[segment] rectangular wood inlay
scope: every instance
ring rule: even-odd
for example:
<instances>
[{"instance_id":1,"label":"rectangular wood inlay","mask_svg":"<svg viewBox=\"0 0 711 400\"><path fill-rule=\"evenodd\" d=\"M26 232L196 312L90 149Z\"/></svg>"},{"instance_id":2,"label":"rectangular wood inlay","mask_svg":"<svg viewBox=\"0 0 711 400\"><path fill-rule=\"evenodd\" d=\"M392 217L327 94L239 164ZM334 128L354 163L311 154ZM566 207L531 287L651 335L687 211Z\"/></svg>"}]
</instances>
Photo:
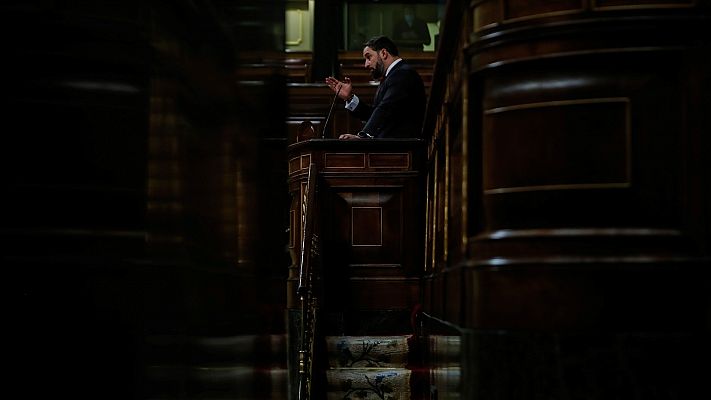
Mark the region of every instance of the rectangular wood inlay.
<instances>
[{"instance_id":1,"label":"rectangular wood inlay","mask_svg":"<svg viewBox=\"0 0 711 400\"><path fill-rule=\"evenodd\" d=\"M352 246L382 246L382 207L352 207Z\"/></svg>"},{"instance_id":2,"label":"rectangular wood inlay","mask_svg":"<svg viewBox=\"0 0 711 400\"><path fill-rule=\"evenodd\" d=\"M365 153L326 153L324 156L324 162L325 168L359 168L364 169L366 165L365 160Z\"/></svg>"},{"instance_id":3,"label":"rectangular wood inlay","mask_svg":"<svg viewBox=\"0 0 711 400\"><path fill-rule=\"evenodd\" d=\"M311 161L311 156L310 154L306 154L301 156L301 169L308 169Z\"/></svg>"},{"instance_id":4,"label":"rectangular wood inlay","mask_svg":"<svg viewBox=\"0 0 711 400\"><path fill-rule=\"evenodd\" d=\"M301 158L297 157L289 160L289 174L292 174L301 170L301 164L300 159Z\"/></svg>"},{"instance_id":5,"label":"rectangular wood inlay","mask_svg":"<svg viewBox=\"0 0 711 400\"><path fill-rule=\"evenodd\" d=\"M409 169L410 163L409 153L374 153L368 155L368 166L371 168L386 168Z\"/></svg>"},{"instance_id":6,"label":"rectangular wood inlay","mask_svg":"<svg viewBox=\"0 0 711 400\"><path fill-rule=\"evenodd\" d=\"M484 117L484 191L489 194L523 191L598 188L605 187L624 187L630 183L630 129L629 98L599 98L516 105L486 110Z\"/></svg>"}]
</instances>

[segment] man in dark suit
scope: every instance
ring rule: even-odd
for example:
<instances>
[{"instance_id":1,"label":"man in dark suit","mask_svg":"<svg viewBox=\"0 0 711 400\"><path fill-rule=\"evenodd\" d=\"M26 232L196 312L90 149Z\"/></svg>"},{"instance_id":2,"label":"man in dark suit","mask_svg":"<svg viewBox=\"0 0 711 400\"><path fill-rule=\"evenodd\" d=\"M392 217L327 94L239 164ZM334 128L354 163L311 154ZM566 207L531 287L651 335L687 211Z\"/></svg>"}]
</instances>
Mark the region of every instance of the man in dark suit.
<instances>
[{"instance_id":1,"label":"man in dark suit","mask_svg":"<svg viewBox=\"0 0 711 400\"><path fill-rule=\"evenodd\" d=\"M342 99L346 101L346 107L363 121L367 121L364 127L357 135L349 134L340 134L339 139L391 138L420 137L425 109L426 98L423 81L417 72L399 57L396 45L388 38L384 36L377 36L366 42L363 51L365 62L364 67L370 69L373 79L381 80L372 106L364 103L353 93L350 79L346 77L342 82L332 77L326 78L326 84Z\"/></svg>"}]
</instances>

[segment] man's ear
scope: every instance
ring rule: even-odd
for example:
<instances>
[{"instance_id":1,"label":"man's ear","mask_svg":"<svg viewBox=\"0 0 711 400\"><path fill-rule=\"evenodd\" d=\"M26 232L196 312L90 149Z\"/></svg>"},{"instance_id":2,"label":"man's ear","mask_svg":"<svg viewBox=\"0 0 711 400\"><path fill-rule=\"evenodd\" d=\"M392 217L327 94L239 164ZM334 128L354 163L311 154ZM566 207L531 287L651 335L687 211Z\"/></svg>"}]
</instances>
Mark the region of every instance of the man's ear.
<instances>
[{"instance_id":1,"label":"man's ear","mask_svg":"<svg viewBox=\"0 0 711 400\"><path fill-rule=\"evenodd\" d=\"M388 53L387 49L384 48L380 50L381 52L382 53L380 55L383 60L387 59L389 55L389 51Z\"/></svg>"}]
</instances>

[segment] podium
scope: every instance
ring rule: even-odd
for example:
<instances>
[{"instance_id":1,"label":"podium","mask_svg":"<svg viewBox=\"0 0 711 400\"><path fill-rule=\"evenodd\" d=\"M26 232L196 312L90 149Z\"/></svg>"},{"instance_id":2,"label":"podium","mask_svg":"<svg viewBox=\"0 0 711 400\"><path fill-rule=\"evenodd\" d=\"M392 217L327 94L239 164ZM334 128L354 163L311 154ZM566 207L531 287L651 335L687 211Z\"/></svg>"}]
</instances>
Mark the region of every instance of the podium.
<instances>
[{"instance_id":1,"label":"podium","mask_svg":"<svg viewBox=\"0 0 711 400\"><path fill-rule=\"evenodd\" d=\"M293 260L288 281L288 309L298 308L299 299L296 293L298 282L300 249L302 241L302 224L303 202L310 164L314 164L317 177L314 230L317 236L320 260L316 276L323 294L322 305L326 310L407 310L419 302L419 280L423 269L425 208L424 173L425 142L415 139L392 139L354 140L312 139L290 145L288 149L288 183L291 196L289 245Z\"/></svg>"}]
</instances>

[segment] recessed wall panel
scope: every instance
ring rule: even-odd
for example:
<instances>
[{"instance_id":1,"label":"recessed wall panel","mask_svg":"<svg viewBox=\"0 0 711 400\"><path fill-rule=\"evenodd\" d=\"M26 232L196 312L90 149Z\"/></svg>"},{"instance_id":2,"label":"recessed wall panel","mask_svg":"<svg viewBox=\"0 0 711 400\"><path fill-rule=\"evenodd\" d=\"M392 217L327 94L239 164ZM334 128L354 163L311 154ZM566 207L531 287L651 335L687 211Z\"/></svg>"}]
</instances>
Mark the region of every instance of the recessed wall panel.
<instances>
[{"instance_id":1,"label":"recessed wall panel","mask_svg":"<svg viewBox=\"0 0 711 400\"><path fill-rule=\"evenodd\" d=\"M630 140L629 101L625 98L609 98L605 99L588 99L522 104L486 110L484 114L484 189L486 194L535 190L619 186L629 185L630 176Z\"/></svg>"}]
</instances>

